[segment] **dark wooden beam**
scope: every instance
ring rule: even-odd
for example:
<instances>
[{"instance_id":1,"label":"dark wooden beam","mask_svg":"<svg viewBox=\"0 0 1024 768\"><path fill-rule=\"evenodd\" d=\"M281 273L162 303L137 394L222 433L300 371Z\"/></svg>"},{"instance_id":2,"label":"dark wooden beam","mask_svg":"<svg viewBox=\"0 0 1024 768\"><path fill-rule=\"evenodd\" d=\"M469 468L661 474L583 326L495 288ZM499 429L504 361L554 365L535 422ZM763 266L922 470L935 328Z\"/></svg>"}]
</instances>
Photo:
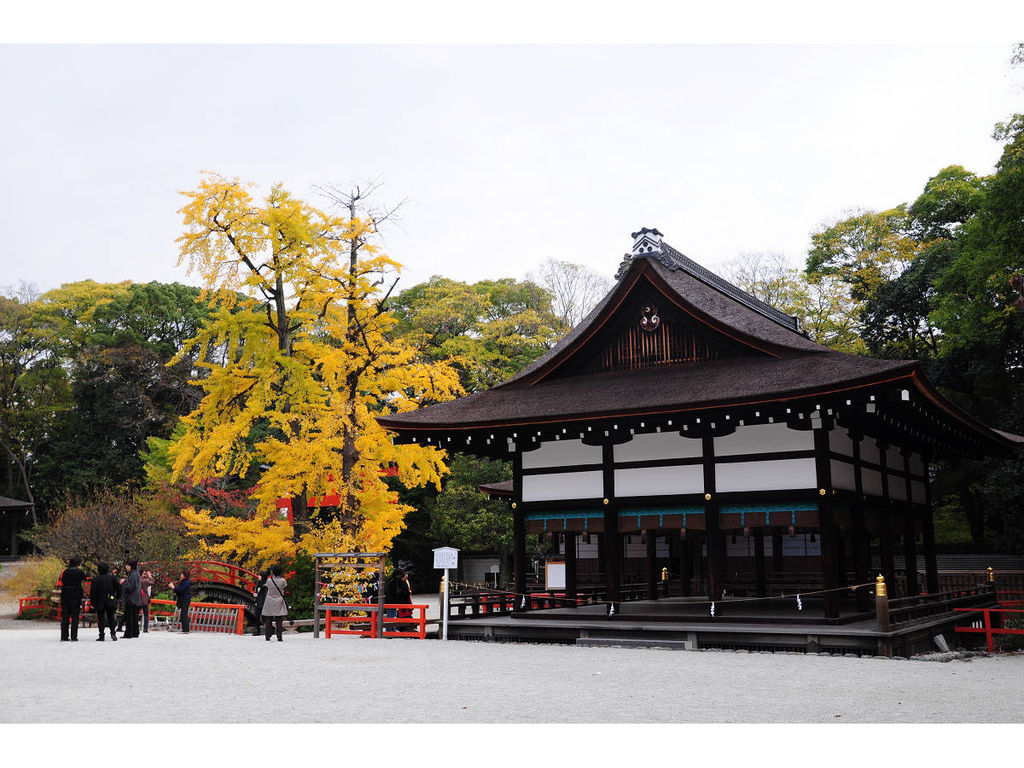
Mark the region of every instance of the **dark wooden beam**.
<instances>
[{"instance_id":1,"label":"dark wooden beam","mask_svg":"<svg viewBox=\"0 0 1024 768\"><path fill-rule=\"evenodd\" d=\"M565 539L565 587L566 597L569 602L569 607L577 607L576 601L578 596L577 577L577 533L574 531L567 531L564 533Z\"/></svg>"},{"instance_id":2,"label":"dark wooden beam","mask_svg":"<svg viewBox=\"0 0 1024 768\"><path fill-rule=\"evenodd\" d=\"M607 603L609 603L609 610L619 611L622 560L622 540L619 531L618 506L615 500L614 471L614 443L608 442L602 445L603 480L604 497L602 501L604 509L604 532L603 536L606 571Z\"/></svg>"},{"instance_id":3,"label":"dark wooden beam","mask_svg":"<svg viewBox=\"0 0 1024 768\"><path fill-rule=\"evenodd\" d=\"M838 532L834 517L833 496L831 486L831 468L828 448L829 430L825 428L817 428L814 432L816 475L819 491L818 509L823 586L826 591L824 598L824 612L826 618L839 618L839 593L834 590L839 586L837 554Z\"/></svg>"},{"instance_id":4,"label":"dark wooden beam","mask_svg":"<svg viewBox=\"0 0 1024 768\"><path fill-rule=\"evenodd\" d=\"M764 541L765 533L763 528L755 528L752 532L754 540L755 577L756 595L759 597L767 597L767 590L766 567Z\"/></svg>"},{"instance_id":5,"label":"dark wooden beam","mask_svg":"<svg viewBox=\"0 0 1024 768\"><path fill-rule=\"evenodd\" d=\"M724 538L720 528L719 501L715 498L716 490L714 455L714 438L709 434L702 438L702 452L705 460L703 467L705 494L705 532L708 552L707 565L707 573L708 595L711 600L720 600L722 596L722 582L725 566L725 553Z\"/></svg>"},{"instance_id":6,"label":"dark wooden beam","mask_svg":"<svg viewBox=\"0 0 1024 768\"><path fill-rule=\"evenodd\" d=\"M646 572L648 600L654 600L658 599L658 581L657 560L657 550L656 546L657 536L655 531L648 530L645 534L646 540Z\"/></svg>"}]
</instances>

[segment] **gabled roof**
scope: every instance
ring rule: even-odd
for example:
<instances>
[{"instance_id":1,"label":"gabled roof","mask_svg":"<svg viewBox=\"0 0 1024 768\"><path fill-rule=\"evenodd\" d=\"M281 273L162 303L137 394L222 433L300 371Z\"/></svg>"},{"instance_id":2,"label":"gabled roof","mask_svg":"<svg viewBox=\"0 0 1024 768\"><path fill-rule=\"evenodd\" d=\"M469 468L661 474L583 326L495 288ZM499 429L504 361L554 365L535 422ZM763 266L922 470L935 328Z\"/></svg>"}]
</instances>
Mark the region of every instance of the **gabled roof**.
<instances>
[{"instance_id":1,"label":"gabled roof","mask_svg":"<svg viewBox=\"0 0 1024 768\"><path fill-rule=\"evenodd\" d=\"M663 241L660 231L645 228L634 234L634 247L620 265L615 286L582 322L548 352L511 379L491 389L414 411L378 417L379 424L400 434L438 435L602 419L628 418L785 402L832 395L870 394L880 388L915 391L960 428L964 428L987 444L1004 449L1024 442L1024 438L991 429L952 405L928 383L917 360L882 360L841 353L811 341L800 329L799 320L767 305L699 265ZM637 323L639 318L627 313L636 311L636 296L655 296L657 303L671 306L678 317L728 346L729 354L713 359L593 373L580 364L610 338L606 330Z\"/></svg>"}]
</instances>

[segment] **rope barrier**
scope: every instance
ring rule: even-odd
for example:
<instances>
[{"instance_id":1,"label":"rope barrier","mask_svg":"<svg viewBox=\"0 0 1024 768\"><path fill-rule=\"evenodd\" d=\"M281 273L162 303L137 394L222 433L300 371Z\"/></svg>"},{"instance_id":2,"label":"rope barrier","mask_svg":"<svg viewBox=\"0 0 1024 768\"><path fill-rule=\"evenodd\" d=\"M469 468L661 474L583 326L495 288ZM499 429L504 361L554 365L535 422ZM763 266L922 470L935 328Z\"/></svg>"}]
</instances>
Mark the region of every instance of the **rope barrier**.
<instances>
[{"instance_id":1,"label":"rope barrier","mask_svg":"<svg viewBox=\"0 0 1024 768\"><path fill-rule=\"evenodd\" d=\"M718 600L694 601L688 601L688 605L709 605L713 617L715 605L732 605L740 603L758 602L773 600L796 600L798 610L803 611L802 598L824 595L835 592L852 591L866 587L875 587L876 581L866 583L833 588L761 597L724 598ZM448 586L471 588L476 590L475 595L514 598L523 597L521 605L524 608L526 599L539 593L522 593L511 591L497 590L454 581ZM549 599L557 600L567 603L575 602L577 605L588 604L588 601L578 598L574 600L564 597L553 596L541 593Z\"/></svg>"}]
</instances>

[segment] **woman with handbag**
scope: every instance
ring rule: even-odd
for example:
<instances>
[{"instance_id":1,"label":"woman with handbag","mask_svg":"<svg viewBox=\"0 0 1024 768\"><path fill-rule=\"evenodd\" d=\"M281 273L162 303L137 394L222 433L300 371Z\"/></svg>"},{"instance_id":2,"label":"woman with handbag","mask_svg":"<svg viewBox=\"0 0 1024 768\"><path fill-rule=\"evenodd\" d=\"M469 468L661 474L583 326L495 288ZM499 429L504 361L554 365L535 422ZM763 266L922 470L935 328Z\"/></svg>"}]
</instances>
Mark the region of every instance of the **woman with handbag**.
<instances>
[{"instance_id":1,"label":"woman with handbag","mask_svg":"<svg viewBox=\"0 0 1024 768\"><path fill-rule=\"evenodd\" d=\"M265 632L265 640L270 641L272 632L276 624L276 635L279 642L283 641L283 619L289 610L283 591L287 587L287 582L282 575L282 568L278 565L272 568L272 575L268 580L266 586L267 590L262 609Z\"/></svg>"}]
</instances>

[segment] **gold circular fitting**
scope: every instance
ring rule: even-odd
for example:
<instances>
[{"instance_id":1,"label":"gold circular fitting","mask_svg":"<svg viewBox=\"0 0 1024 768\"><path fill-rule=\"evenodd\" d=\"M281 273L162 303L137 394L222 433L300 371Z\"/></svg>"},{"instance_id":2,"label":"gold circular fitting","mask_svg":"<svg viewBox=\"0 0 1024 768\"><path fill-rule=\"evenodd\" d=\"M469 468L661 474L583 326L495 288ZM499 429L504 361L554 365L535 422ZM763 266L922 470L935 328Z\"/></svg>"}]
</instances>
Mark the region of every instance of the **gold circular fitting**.
<instances>
[{"instance_id":1,"label":"gold circular fitting","mask_svg":"<svg viewBox=\"0 0 1024 768\"><path fill-rule=\"evenodd\" d=\"M511 505L512 509L516 509L517 507L517 503L515 502L514 501Z\"/></svg>"},{"instance_id":2,"label":"gold circular fitting","mask_svg":"<svg viewBox=\"0 0 1024 768\"><path fill-rule=\"evenodd\" d=\"M709 493L705 493L704 497L706 501L710 501L712 497L713 496Z\"/></svg>"},{"instance_id":3,"label":"gold circular fitting","mask_svg":"<svg viewBox=\"0 0 1024 768\"><path fill-rule=\"evenodd\" d=\"M606 498L603 499L603 504L606 505L610 504L609 503L609 500Z\"/></svg>"},{"instance_id":4,"label":"gold circular fitting","mask_svg":"<svg viewBox=\"0 0 1024 768\"><path fill-rule=\"evenodd\" d=\"M826 495L826 490L824 489L819 489L819 495L824 496Z\"/></svg>"}]
</instances>

